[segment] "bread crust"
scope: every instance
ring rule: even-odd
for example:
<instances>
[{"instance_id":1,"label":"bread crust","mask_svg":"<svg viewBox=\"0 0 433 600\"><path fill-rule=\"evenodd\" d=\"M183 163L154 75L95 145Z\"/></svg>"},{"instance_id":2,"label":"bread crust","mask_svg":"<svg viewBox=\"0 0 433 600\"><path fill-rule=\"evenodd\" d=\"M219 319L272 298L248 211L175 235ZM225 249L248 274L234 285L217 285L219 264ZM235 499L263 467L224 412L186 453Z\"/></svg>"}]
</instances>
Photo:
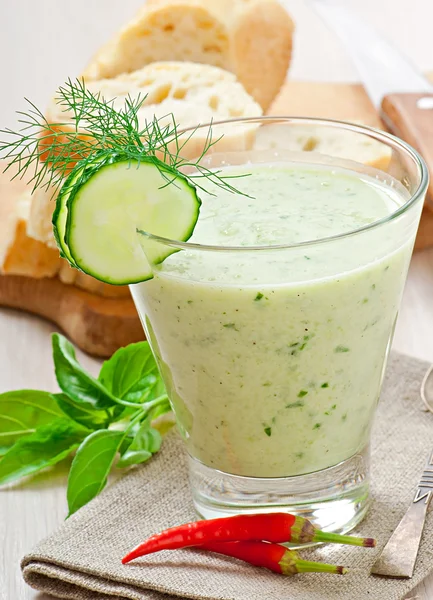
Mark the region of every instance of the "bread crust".
<instances>
[{"instance_id":1,"label":"bread crust","mask_svg":"<svg viewBox=\"0 0 433 600\"><path fill-rule=\"evenodd\" d=\"M100 49L90 62L82 74L86 80L110 78L136 70L152 62L176 60L210 64L233 72L251 96L266 110L277 94L286 77L291 58L294 24L284 7L276 0L149 0L138 12L109 42Z\"/></svg>"},{"instance_id":2,"label":"bread crust","mask_svg":"<svg viewBox=\"0 0 433 600\"><path fill-rule=\"evenodd\" d=\"M108 100L115 98L114 108L123 108L127 96L134 98L148 94L138 114L141 128L145 126L146 122L152 122L155 116L161 119L161 126L172 123L173 115L179 130L233 117L253 117L262 115L261 107L247 93L232 73L213 66L194 63L176 62L163 62L152 64L132 73L119 75L115 78L88 82L87 87L91 92L99 93ZM33 194L28 226L28 234L52 248L56 248L51 222L55 202L52 191L40 188ZM182 147L182 157L192 159L200 155L207 141L208 129L204 128L196 132ZM240 146L239 129L230 125L218 131L218 136L225 133L218 145L219 150ZM46 117L49 123L60 123L72 117L60 109L54 99L47 110ZM56 126L57 131L71 132L75 130L74 125ZM41 139L41 146L48 145L53 141L48 135ZM246 145L251 129L243 133ZM176 153L174 142L169 149ZM188 138L180 135L182 143Z\"/></svg>"}]
</instances>

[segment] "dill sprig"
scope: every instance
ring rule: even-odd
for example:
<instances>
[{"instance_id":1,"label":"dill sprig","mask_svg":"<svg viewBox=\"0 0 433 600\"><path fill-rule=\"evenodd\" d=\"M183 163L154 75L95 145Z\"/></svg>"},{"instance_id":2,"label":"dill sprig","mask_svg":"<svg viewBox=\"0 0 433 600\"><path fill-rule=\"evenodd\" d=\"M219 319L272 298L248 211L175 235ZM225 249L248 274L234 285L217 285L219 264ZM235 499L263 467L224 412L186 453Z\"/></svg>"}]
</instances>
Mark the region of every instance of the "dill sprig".
<instances>
[{"instance_id":1,"label":"dill sprig","mask_svg":"<svg viewBox=\"0 0 433 600\"><path fill-rule=\"evenodd\" d=\"M185 133L179 130L172 114L143 123L139 120L139 111L146 99L144 94L135 98L127 97L122 108L114 107L115 99L107 100L99 93L93 94L86 86L83 80L69 80L56 92L55 101L65 115L65 122L50 123L42 112L27 98L28 110L18 112L20 128L17 132L10 129L0 130L0 134L6 136L6 141L0 140L0 158L7 161L6 171L11 168L14 172L12 179L30 176L28 182L34 190L38 188L53 188L53 194L62 186L66 176L75 170L94 165L95 157L103 155L139 162L143 160L154 163L166 181L166 185L174 183L180 172L192 184L199 189L209 193L200 181L205 179L233 193L242 193L230 184L229 180L240 176L234 175L221 175L221 171L212 170L201 164L203 157L223 137L213 138L211 123L200 156L193 160L182 158L182 150L194 135L198 128ZM75 185L81 185L79 177Z\"/></svg>"}]
</instances>

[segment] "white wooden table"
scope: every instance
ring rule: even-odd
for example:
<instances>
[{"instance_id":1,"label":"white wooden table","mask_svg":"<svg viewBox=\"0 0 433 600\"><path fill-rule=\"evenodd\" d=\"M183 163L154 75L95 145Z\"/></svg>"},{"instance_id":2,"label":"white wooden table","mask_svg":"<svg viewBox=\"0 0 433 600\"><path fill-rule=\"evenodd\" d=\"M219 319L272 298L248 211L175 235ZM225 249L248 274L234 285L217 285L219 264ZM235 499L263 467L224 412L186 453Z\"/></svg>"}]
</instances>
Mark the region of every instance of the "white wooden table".
<instances>
[{"instance_id":1,"label":"white wooden table","mask_svg":"<svg viewBox=\"0 0 433 600\"><path fill-rule=\"evenodd\" d=\"M56 86L69 76L79 73L88 58L111 32L116 30L141 4L141 0L75 0L71 3L64 0L1 0L0 5L0 128L14 125L13 110L22 107L22 96L27 96L43 107ZM49 600L46 596L38 595L23 583L19 569L19 558L39 540L54 530L66 515L65 486L68 464L62 464L50 474L41 474L30 482L10 490L0 490L0 600ZM0 391L23 388L56 389L51 360L50 333L53 327L37 318L7 310L0 310ZM351 0L352 7L402 48L422 69L433 71L433 43L431 35L433 4L430 0ZM338 43L300 0L285 0L297 24L295 55L291 76L296 79L355 81L357 76ZM412 262L396 333L394 347L400 351L433 361L433 249L415 255ZM423 600L433 600L433 575L410 596ZM82 356L83 363L96 370L97 362Z\"/></svg>"}]
</instances>

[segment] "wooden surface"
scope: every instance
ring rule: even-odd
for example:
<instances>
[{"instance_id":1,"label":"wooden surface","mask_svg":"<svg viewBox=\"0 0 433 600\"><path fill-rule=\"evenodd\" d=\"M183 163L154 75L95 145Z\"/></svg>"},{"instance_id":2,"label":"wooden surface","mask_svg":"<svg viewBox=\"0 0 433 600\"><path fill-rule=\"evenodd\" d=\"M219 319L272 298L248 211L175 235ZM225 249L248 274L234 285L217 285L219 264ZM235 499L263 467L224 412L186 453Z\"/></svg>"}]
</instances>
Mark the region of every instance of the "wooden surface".
<instances>
[{"instance_id":1,"label":"wooden surface","mask_svg":"<svg viewBox=\"0 0 433 600\"><path fill-rule=\"evenodd\" d=\"M13 125L13 113L23 96L30 96L39 105L44 105L55 87L68 75L80 72L87 59L106 38L142 4L142 0L104 0L105 11L101 13L102 2L45 0L15 0L0 2L0 67L3 82L7 82L8 93L0 94L0 127ZM29 483L10 490L0 490L0 600L49 600L26 586L20 578L19 559L43 537L53 531L66 516L65 487L67 468L62 465L51 474L36 477ZM53 328L49 323L33 316L3 308L0 312L0 391L25 387L55 390L49 335ZM418 64L425 70L433 70L431 27L433 20L433 3L429 0L351 0L354 10L374 24L380 32L387 35ZM417 253L412 261L394 341L394 348L433 362L433 249ZM286 0L287 5L297 24L293 78L328 81L356 80L356 75L339 44L308 9L307 4L298 0ZM410 596L419 600L433 600L433 575ZM98 362L80 354L86 366L96 369ZM40 68L42 64L48 65L42 78ZM355 600L367 600L367 596Z\"/></svg>"},{"instance_id":2,"label":"wooden surface","mask_svg":"<svg viewBox=\"0 0 433 600\"><path fill-rule=\"evenodd\" d=\"M24 310L41 316L53 322L77 345L83 350L94 356L107 357L120 347L144 339L143 329L131 298L105 298L63 283L57 278L34 279L29 277L4 275L0 277L0 305Z\"/></svg>"},{"instance_id":3,"label":"wooden surface","mask_svg":"<svg viewBox=\"0 0 433 600\"><path fill-rule=\"evenodd\" d=\"M412 93L409 94L400 93L388 95L384 98L382 104L383 117L388 129L404 139L419 151L425 160L430 171L433 175L433 93L418 94ZM428 205L433 208L433 177L430 182L427 198Z\"/></svg>"}]
</instances>

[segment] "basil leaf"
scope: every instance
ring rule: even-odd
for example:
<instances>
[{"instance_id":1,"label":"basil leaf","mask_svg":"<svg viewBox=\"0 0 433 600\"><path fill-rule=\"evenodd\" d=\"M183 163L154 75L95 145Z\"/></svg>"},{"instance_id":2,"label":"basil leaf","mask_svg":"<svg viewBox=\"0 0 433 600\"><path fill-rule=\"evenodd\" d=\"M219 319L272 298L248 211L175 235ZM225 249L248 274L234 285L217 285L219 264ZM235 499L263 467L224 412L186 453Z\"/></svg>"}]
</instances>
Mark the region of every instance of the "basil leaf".
<instances>
[{"instance_id":1,"label":"basil leaf","mask_svg":"<svg viewBox=\"0 0 433 600\"><path fill-rule=\"evenodd\" d=\"M116 398L106 389L102 383L93 377L80 365L76 359L74 347L65 337L57 333L52 334L53 357L56 377L60 388L64 393L77 403L81 403L89 409L103 409L116 405Z\"/></svg>"},{"instance_id":2,"label":"basil leaf","mask_svg":"<svg viewBox=\"0 0 433 600\"><path fill-rule=\"evenodd\" d=\"M152 457L152 453L146 450L139 450L133 451L128 449L122 456L117 465L118 468L123 468L134 465L140 464L147 461Z\"/></svg>"},{"instance_id":3,"label":"basil leaf","mask_svg":"<svg viewBox=\"0 0 433 600\"><path fill-rule=\"evenodd\" d=\"M33 390L19 390L0 394L0 456L6 453L11 446L19 439L24 436L35 432L37 428L51 422L60 417L64 416L54 400L48 392Z\"/></svg>"},{"instance_id":4,"label":"basil leaf","mask_svg":"<svg viewBox=\"0 0 433 600\"><path fill-rule=\"evenodd\" d=\"M158 404L153 410L152 408L151 416L151 420L153 421L157 419L161 416L169 412L171 412L171 406L169 401L168 399L160 404Z\"/></svg>"},{"instance_id":5,"label":"basil leaf","mask_svg":"<svg viewBox=\"0 0 433 600\"><path fill-rule=\"evenodd\" d=\"M155 429L151 425L150 420L146 420L134 439L132 445L134 448L147 450L153 454L159 451L162 443L162 438L160 433Z\"/></svg>"},{"instance_id":6,"label":"basil leaf","mask_svg":"<svg viewBox=\"0 0 433 600\"><path fill-rule=\"evenodd\" d=\"M113 431L105 429L91 433L81 444L72 463L68 480L67 497L70 516L101 492L107 482L107 478L114 460L124 437L126 433L119 431Z\"/></svg>"},{"instance_id":7,"label":"basil leaf","mask_svg":"<svg viewBox=\"0 0 433 600\"><path fill-rule=\"evenodd\" d=\"M147 398L146 397L146 401L148 401L163 395L164 394L166 394L166 389L163 381L160 375L155 384L152 388Z\"/></svg>"},{"instance_id":8,"label":"basil leaf","mask_svg":"<svg viewBox=\"0 0 433 600\"><path fill-rule=\"evenodd\" d=\"M86 404L76 402L70 398L65 394L53 394L52 396L55 400L59 408L69 417L76 422L79 423L89 429L95 429L106 428L111 419L110 414L106 411L99 411L92 408L88 408Z\"/></svg>"},{"instance_id":9,"label":"basil leaf","mask_svg":"<svg viewBox=\"0 0 433 600\"><path fill-rule=\"evenodd\" d=\"M35 432L20 439L13 445L0 461L0 485L13 481L22 477L30 475L55 464L67 456L78 447L83 438L88 434L88 430L68 419L60 418L39 428Z\"/></svg>"},{"instance_id":10,"label":"basil leaf","mask_svg":"<svg viewBox=\"0 0 433 600\"><path fill-rule=\"evenodd\" d=\"M148 342L138 342L119 349L115 352L111 358L104 362L99 375L99 380L111 394L119 398L133 402L140 403L146 401L155 385L160 382L160 378L157 366L154 358L149 346Z\"/></svg>"},{"instance_id":11,"label":"basil leaf","mask_svg":"<svg viewBox=\"0 0 433 600\"><path fill-rule=\"evenodd\" d=\"M116 467L123 468L135 464L139 464L148 460L154 453L158 452L161 446L162 440L161 434L151 426L151 421L148 417L141 425L134 437L130 445L121 457Z\"/></svg>"}]
</instances>

